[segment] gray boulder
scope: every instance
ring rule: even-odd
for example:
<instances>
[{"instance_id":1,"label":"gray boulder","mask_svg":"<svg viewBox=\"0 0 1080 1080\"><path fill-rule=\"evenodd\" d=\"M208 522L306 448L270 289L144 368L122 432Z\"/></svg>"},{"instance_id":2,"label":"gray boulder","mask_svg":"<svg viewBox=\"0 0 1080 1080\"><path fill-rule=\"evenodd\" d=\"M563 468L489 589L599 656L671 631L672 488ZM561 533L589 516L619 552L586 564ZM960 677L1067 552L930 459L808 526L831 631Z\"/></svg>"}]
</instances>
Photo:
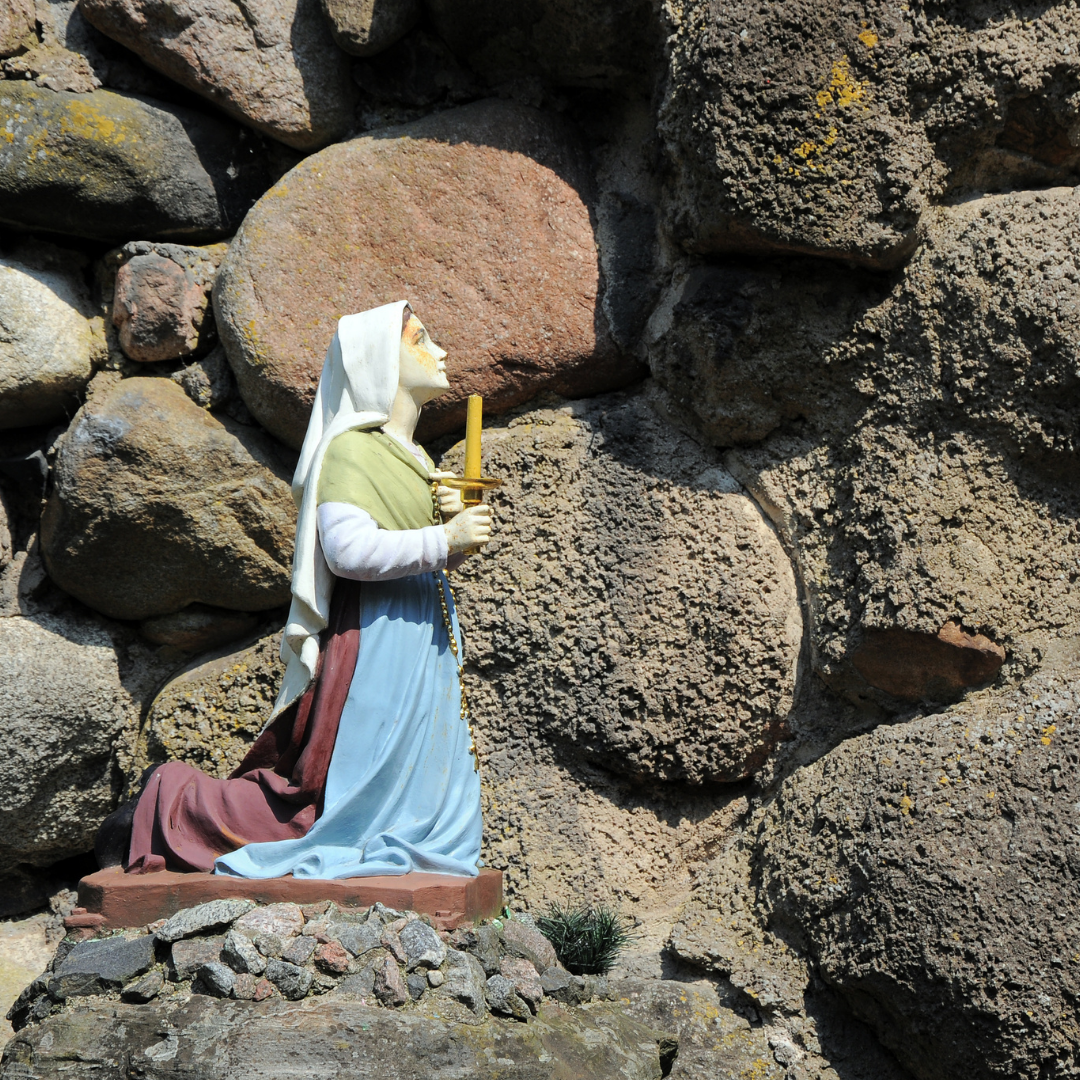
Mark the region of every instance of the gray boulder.
<instances>
[{"instance_id":1,"label":"gray boulder","mask_svg":"<svg viewBox=\"0 0 1080 1080\"><path fill-rule=\"evenodd\" d=\"M919 1080L1073 1075L1080 1067L1080 1037L1061 1017L1070 1015L1078 988L1076 941L1080 933L1075 893L1080 827L1080 742L1075 719L1080 708L1080 648L1074 638L1049 651L1043 671L1005 694L976 697L943 712L853 738L786 780L760 823L754 852L762 905L773 931L810 954L824 979L842 993L855 1011Z\"/></svg>"},{"instance_id":2,"label":"gray boulder","mask_svg":"<svg viewBox=\"0 0 1080 1080\"><path fill-rule=\"evenodd\" d=\"M478 1015L482 1013L486 1004L487 981L483 968L477 959L471 955L454 949L448 949L444 981L438 989L438 993L445 995L459 1002Z\"/></svg>"},{"instance_id":3,"label":"gray boulder","mask_svg":"<svg viewBox=\"0 0 1080 1080\"><path fill-rule=\"evenodd\" d=\"M407 970L411 972L420 967L429 969L440 968L445 959L447 952L446 946L435 931L420 919L413 919L400 932L399 937L407 958Z\"/></svg>"},{"instance_id":4,"label":"gray boulder","mask_svg":"<svg viewBox=\"0 0 1080 1080\"><path fill-rule=\"evenodd\" d=\"M102 89L86 94L52 91L29 83L3 82L3 106L10 130L0 146L0 224L102 240L124 240L133 234L154 238L211 238L233 232L252 203L273 182L267 159L256 138L227 123L181 107Z\"/></svg>"},{"instance_id":5,"label":"gray boulder","mask_svg":"<svg viewBox=\"0 0 1080 1080\"><path fill-rule=\"evenodd\" d=\"M711 453L667 425L646 396L610 396L530 413L485 432L485 470L506 480L495 497L500 528L482 560L469 561L454 576L475 684L473 710L493 727L488 739L501 742L500 726L530 728L619 773L699 783L738 780L760 767L774 747L793 700L802 624L793 569L768 522ZM462 469L461 445L443 457L443 468Z\"/></svg>"},{"instance_id":6,"label":"gray boulder","mask_svg":"<svg viewBox=\"0 0 1080 1080\"><path fill-rule=\"evenodd\" d=\"M321 0L323 9L329 21L334 40L339 47L352 54L360 56L372 56L387 48L414 27L421 15L420 0Z\"/></svg>"},{"instance_id":7,"label":"gray boulder","mask_svg":"<svg viewBox=\"0 0 1080 1080\"><path fill-rule=\"evenodd\" d=\"M369 1074L390 1080L412 1080L445 1074L491 1080L515 1073L539 1080L586 1076L594 1080L661 1080L659 1040L664 1038L644 1024L627 1019L618 1005L595 1006L588 1012L546 1008L526 1027L489 1019L468 1025L442 1018L436 995L427 995L416 1009L394 1010L366 1006L335 994L299 1003L271 1000L259 1006L197 994L185 1000L129 1005L106 1002L78 1011L68 1011L23 1028L5 1048L0 1077L7 1080L26 1074L24 1062L32 1060L35 1074L43 1080L70 1076L71 1061L103 1078L121 1077L117 1062L143 1062L162 1080L177 1077L222 1080L247 1073L272 1080L301 1075L328 1079L356 1072L358 1059Z\"/></svg>"},{"instance_id":8,"label":"gray boulder","mask_svg":"<svg viewBox=\"0 0 1080 1080\"><path fill-rule=\"evenodd\" d=\"M184 938L175 942L170 949L169 959L167 971L171 981L180 981L191 979L202 965L221 961L223 957L224 935L215 935Z\"/></svg>"},{"instance_id":9,"label":"gray boulder","mask_svg":"<svg viewBox=\"0 0 1080 1080\"><path fill-rule=\"evenodd\" d=\"M854 260L876 267L898 266L916 249L923 214L943 195L1075 182L1080 154L1066 134L1073 123L1069 96L1080 62L1074 49L1062 54L1058 43L1080 30L1077 12L1050 4L1029 21L1016 21L1006 9L972 20L969 5L957 2L940 5L932 18L879 0L853 8L837 0L795 0L777 20L771 8L746 0L721 6L698 0L678 8L670 41L669 76L659 124L674 178L666 201L669 229L688 250L704 253L786 250Z\"/></svg>"},{"instance_id":10,"label":"gray boulder","mask_svg":"<svg viewBox=\"0 0 1080 1080\"><path fill-rule=\"evenodd\" d=\"M256 906L253 900L236 898L215 900L184 909L171 916L157 932L157 939L163 942L170 943L199 934L207 930L228 925L242 916Z\"/></svg>"},{"instance_id":11,"label":"gray boulder","mask_svg":"<svg viewBox=\"0 0 1080 1080\"><path fill-rule=\"evenodd\" d=\"M311 988L314 976L311 972L295 964L283 960L269 959L266 966L266 978L276 986L286 1000L298 1000L303 998Z\"/></svg>"},{"instance_id":12,"label":"gray boulder","mask_svg":"<svg viewBox=\"0 0 1080 1080\"><path fill-rule=\"evenodd\" d=\"M349 58L335 46L317 0L261 0L240 10L225 3L196 5L187 0L172 0L164 7L141 0L81 0L80 9L93 25L140 56L147 63L245 123L293 147L308 151L343 137L349 126L354 93L349 74Z\"/></svg>"},{"instance_id":13,"label":"gray boulder","mask_svg":"<svg viewBox=\"0 0 1080 1080\"><path fill-rule=\"evenodd\" d=\"M46 566L55 583L90 606L117 618L140 619L177 611L194 601L250 611L274 607L288 599L295 511L286 479L287 465L270 442L257 431L216 418L194 404L175 383L158 377L108 382L80 411L62 442L54 473L55 481L42 517L42 547Z\"/></svg>"},{"instance_id":14,"label":"gray boulder","mask_svg":"<svg viewBox=\"0 0 1080 1080\"><path fill-rule=\"evenodd\" d=\"M9 869L21 863L43 866L92 849L97 827L115 805L117 767L126 767L135 740L146 687L142 680L162 677L162 669L118 629L87 613L61 610L0 619L0 723L8 748L0 764L0 868Z\"/></svg>"},{"instance_id":15,"label":"gray boulder","mask_svg":"<svg viewBox=\"0 0 1080 1080\"><path fill-rule=\"evenodd\" d=\"M49 983L49 993L57 999L97 994L106 990L120 988L123 984L148 971L155 962L155 939L152 934L133 938L116 937L81 942L74 947L57 967Z\"/></svg>"},{"instance_id":16,"label":"gray boulder","mask_svg":"<svg viewBox=\"0 0 1080 1080\"><path fill-rule=\"evenodd\" d=\"M237 974L229 967L218 961L212 961L200 966L196 973L198 983L204 991L216 997L225 998L232 996L237 985Z\"/></svg>"},{"instance_id":17,"label":"gray boulder","mask_svg":"<svg viewBox=\"0 0 1080 1080\"><path fill-rule=\"evenodd\" d=\"M225 961L236 972L256 975L260 974L265 970L266 962L256 947L248 937L232 928L226 935L222 950Z\"/></svg>"},{"instance_id":18,"label":"gray boulder","mask_svg":"<svg viewBox=\"0 0 1080 1080\"><path fill-rule=\"evenodd\" d=\"M528 1020L531 1014L528 1007L522 998L518 996L514 984L510 979L498 974L488 978L486 985L486 998L488 1007L493 1013L509 1016L518 1020Z\"/></svg>"},{"instance_id":19,"label":"gray boulder","mask_svg":"<svg viewBox=\"0 0 1080 1080\"><path fill-rule=\"evenodd\" d=\"M91 378L95 362L103 357L104 340L89 320L90 301L82 274L82 257L46 244L26 244L10 257L0 257L0 323L4 328L0 349L0 428L21 427L55 421L75 412L80 395Z\"/></svg>"}]
</instances>

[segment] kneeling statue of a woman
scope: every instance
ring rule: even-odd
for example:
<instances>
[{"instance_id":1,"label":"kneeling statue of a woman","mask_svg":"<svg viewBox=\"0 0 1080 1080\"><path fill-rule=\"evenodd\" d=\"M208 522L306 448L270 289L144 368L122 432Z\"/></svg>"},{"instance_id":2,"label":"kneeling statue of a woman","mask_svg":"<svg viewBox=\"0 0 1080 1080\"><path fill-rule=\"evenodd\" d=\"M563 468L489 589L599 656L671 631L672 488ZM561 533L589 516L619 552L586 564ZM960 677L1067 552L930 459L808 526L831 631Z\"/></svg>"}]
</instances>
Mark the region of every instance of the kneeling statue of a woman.
<instances>
[{"instance_id":1,"label":"kneeling statue of a woman","mask_svg":"<svg viewBox=\"0 0 1080 1080\"><path fill-rule=\"evenodd\" d=\"M281 648L287 671L271 721L229 779L215 779L180 761L163 764L145 776L141 794L106 819L96 844L99 861L137 874L167 869L259 877L339 878L420 871L476 876L481 842L480 786L460 684L460 638L454 605L445 572L491 538L491 513L484 504L463 510L459 494L433 484L442 476L413 437L421 406L448 389L444 356L403 300L341 319L328 353L292 486L299 509L289 618Z\"/></svg>"}]
</instances>

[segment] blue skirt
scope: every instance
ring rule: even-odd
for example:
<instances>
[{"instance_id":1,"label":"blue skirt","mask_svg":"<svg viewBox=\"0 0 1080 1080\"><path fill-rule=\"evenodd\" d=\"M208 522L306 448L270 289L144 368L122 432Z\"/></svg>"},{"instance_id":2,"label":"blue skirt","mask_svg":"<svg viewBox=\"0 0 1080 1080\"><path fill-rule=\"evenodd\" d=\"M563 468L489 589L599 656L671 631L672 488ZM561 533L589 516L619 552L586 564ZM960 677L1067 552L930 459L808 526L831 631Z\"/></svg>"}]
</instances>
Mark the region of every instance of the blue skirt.
<instances>
[{"instance_id":1,"label":"blue skirt","mask_svg":"<svg viewBox=\"0 0 1080 1080\"><path fill-rule=\"evenodd\" d=\"M461 714L461 693L457 662L450 649L439 596L443 591L460 654L460 631L445 575L439 572L362 585L361 637L356 667L339 725L327 776L323 813L302 839L250 844L217 859L214 872L248 878L294 877L324 879L403 874L414 871L477 876L482 832L479 777L470 748L470 734Z\"/></svg>"}]
</instances>

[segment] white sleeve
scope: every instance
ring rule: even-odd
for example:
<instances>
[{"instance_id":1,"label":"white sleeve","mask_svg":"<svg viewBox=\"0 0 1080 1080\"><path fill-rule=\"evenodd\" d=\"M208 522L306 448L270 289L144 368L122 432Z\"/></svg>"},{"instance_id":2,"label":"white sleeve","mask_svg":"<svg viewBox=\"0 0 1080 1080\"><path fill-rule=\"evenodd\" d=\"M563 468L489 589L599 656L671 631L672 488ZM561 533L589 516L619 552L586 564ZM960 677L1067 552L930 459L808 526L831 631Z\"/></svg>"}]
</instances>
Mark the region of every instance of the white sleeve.
<instances>
[{"instance_id":1,"label":"white sleeve","mask_svg":"<svg viewBox=\"0 0 1080 1080\"><path fill-rule=\"evenodd\" d=\"M408 530L383 530L366 511L347 503L329 502L318 506L318 528L323 554L331 571L337 576L362 581L390 580L433 571L447 566L448 549L444 529L438 525Z\"/></svg>"}]
</instances>

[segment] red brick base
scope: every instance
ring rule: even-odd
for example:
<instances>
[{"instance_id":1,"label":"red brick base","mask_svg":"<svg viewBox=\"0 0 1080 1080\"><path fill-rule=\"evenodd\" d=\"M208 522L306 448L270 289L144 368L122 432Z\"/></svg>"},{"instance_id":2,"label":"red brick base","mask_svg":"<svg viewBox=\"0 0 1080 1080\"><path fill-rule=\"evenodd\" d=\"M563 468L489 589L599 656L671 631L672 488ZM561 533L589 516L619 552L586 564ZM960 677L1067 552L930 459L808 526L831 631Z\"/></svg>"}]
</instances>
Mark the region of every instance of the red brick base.
<instances>
[{"instance_id":1,"label":"red brick base","mask_svg":"<svg viewBox=\"0 0 1080 1080\"><path fill-rule=\"evenodd\" d=\"M197 873L162 872L131 876L112 868L84 877L78 885L79 904L87 914L101 916L100 927L112 928L140 926L171 915L184 908L217 898L249 898L264 903L285 902L308 904L330 899L342 907L367 907L378 902L395 909L416 911L430 916L439 929L452 929L463 923L497 915L503 906L502 872L483 868L476 879L418 872L403 875L330 880L283 878L256 880Z\"/></svg>"}]
</instances>

